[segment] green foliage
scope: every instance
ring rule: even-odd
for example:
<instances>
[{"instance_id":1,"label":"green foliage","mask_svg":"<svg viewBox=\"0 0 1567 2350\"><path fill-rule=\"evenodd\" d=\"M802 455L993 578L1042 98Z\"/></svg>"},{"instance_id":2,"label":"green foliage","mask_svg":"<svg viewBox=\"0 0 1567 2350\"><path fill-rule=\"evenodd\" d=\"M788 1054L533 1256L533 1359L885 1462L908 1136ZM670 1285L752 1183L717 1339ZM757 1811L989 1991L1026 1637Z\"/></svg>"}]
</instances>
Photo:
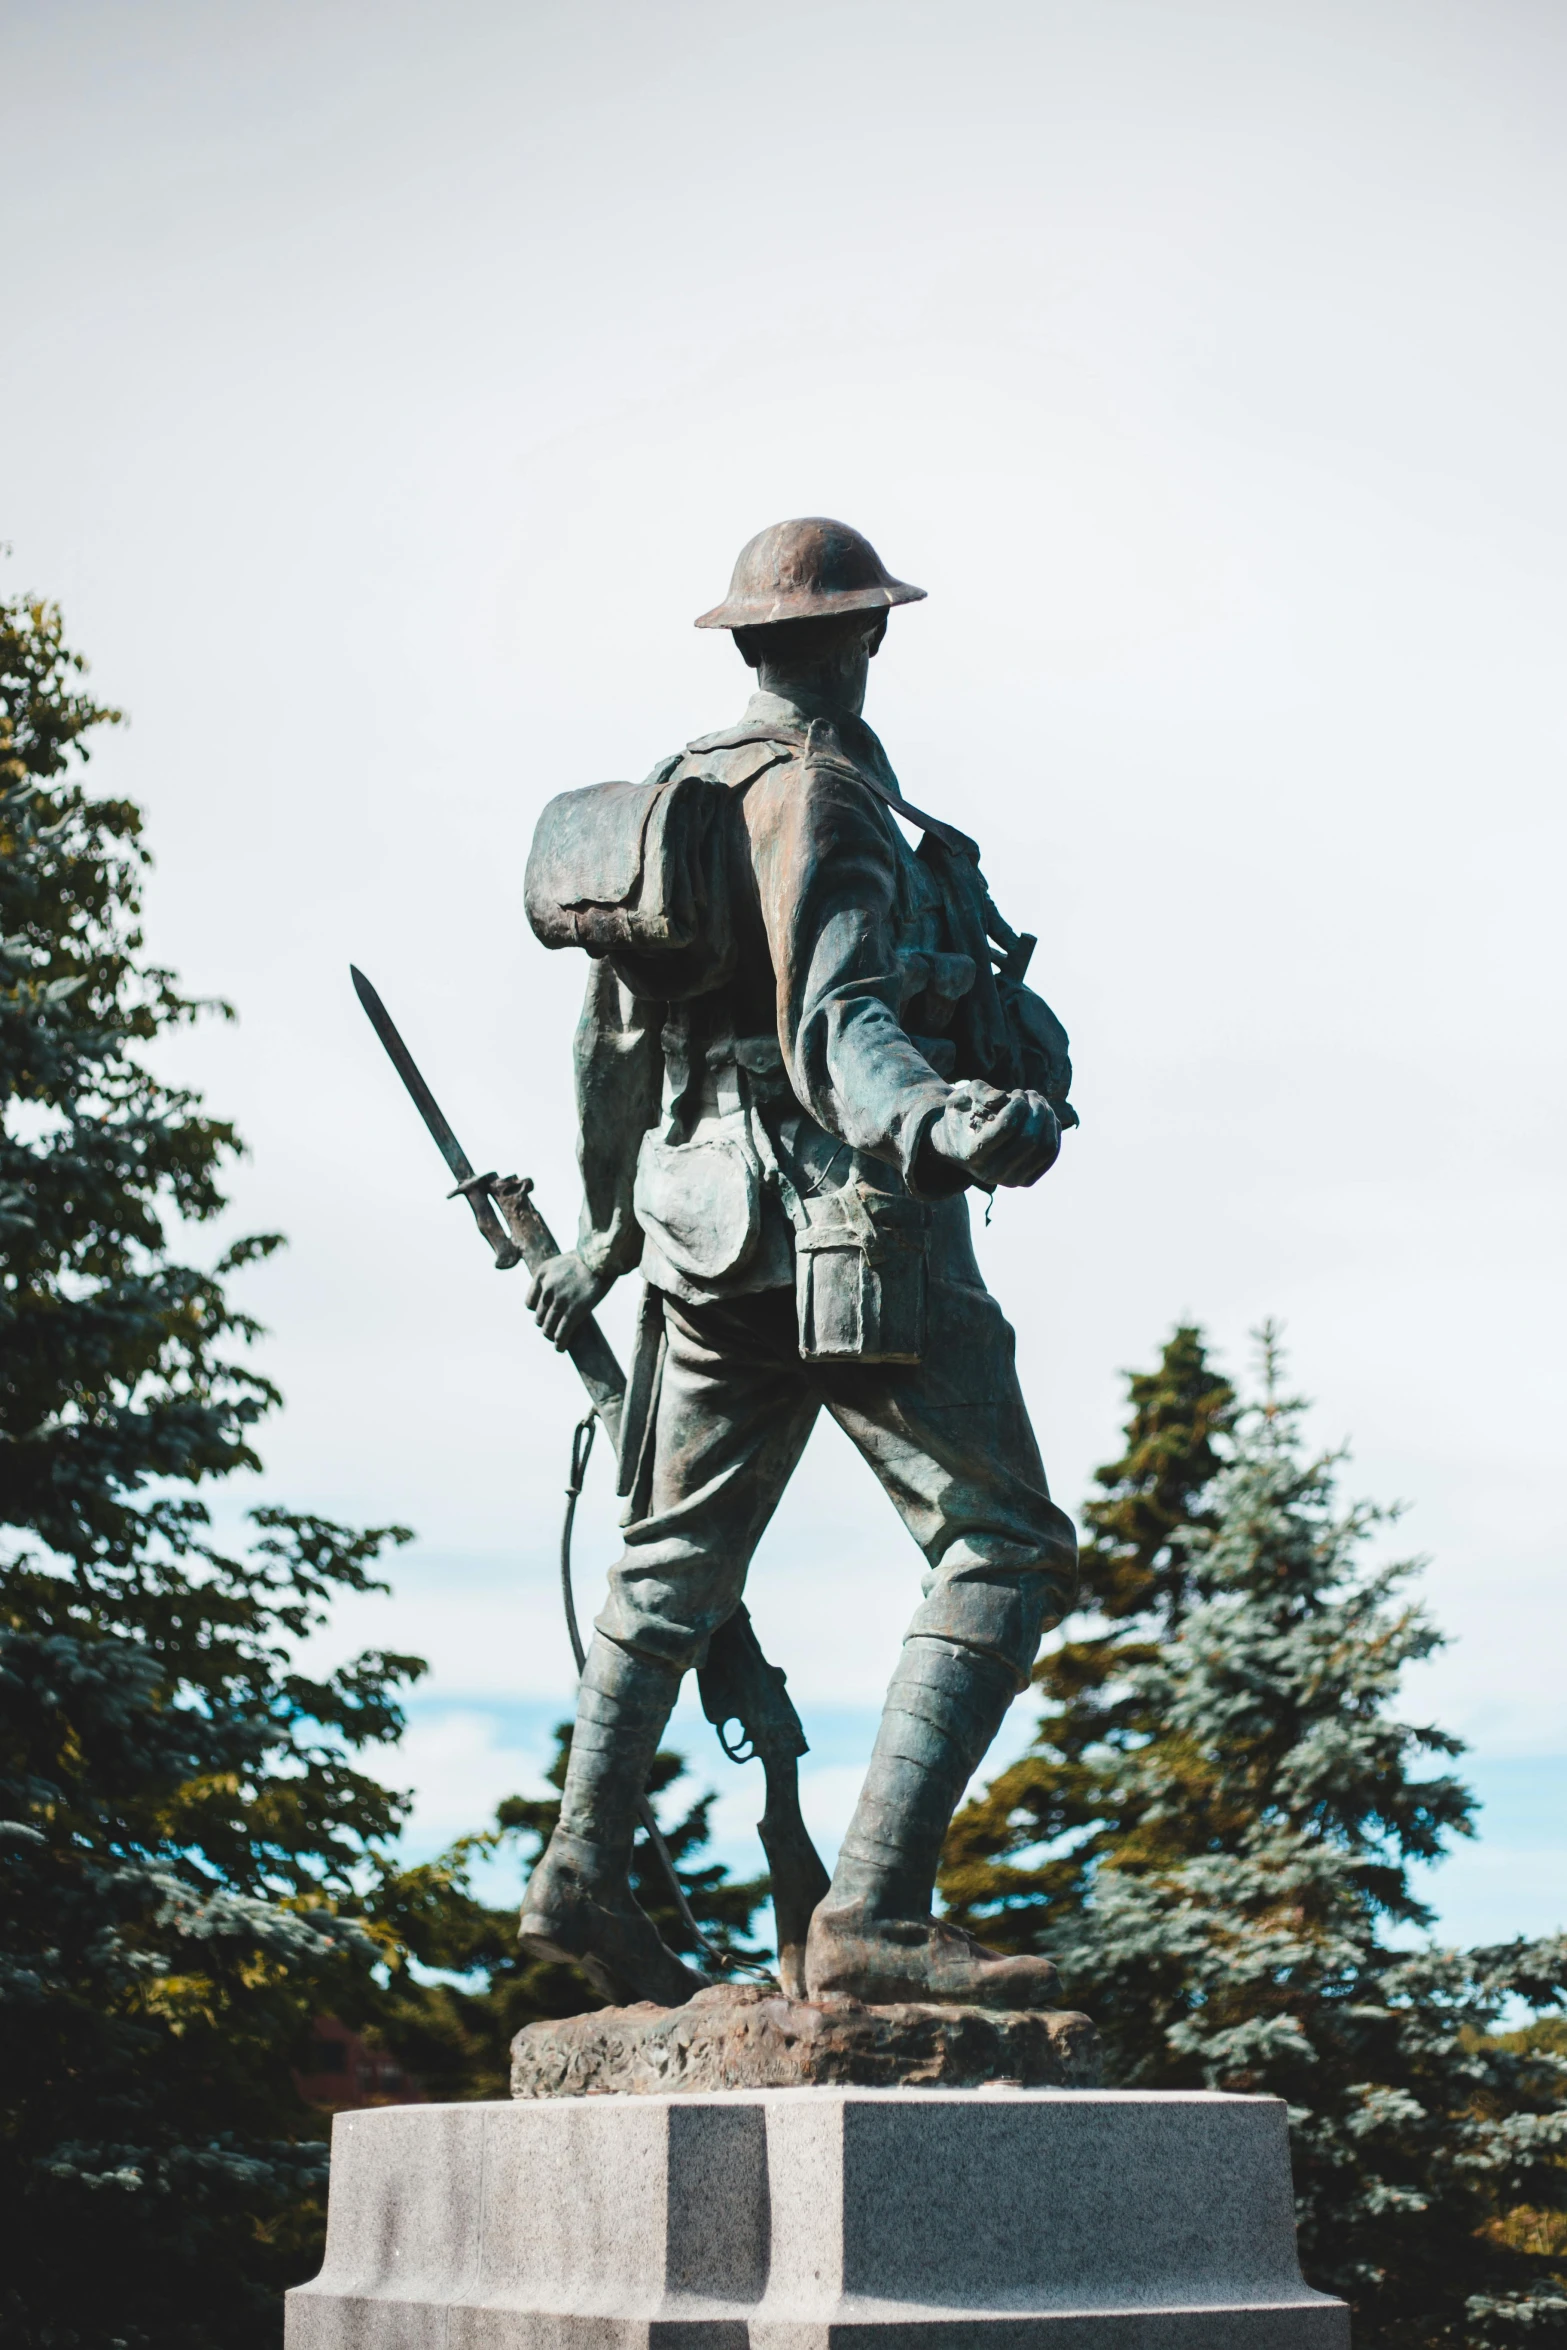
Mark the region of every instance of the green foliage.
<instances>
[{"instance_id":1,"label":"green foliage","mask_svg":"<svg viewBox=\"0 0 1567 2350\"><path fill-rule=\"evenodd\" d=\"M557 1798L508 1798L499 1808L494 1829L466 1837L433 1862L388 1875L376 1897L375 1913L405 1957L395 1978L379 2035L436 2098L499 2097L509 2093L509 2042L522 2025L540 2018L576 2014L605 2004L578 1969L525 1956L518 1947L516 1908L489 1908L473 1889L475 1866L503 1856L517 1861L520 1882L543 1849L560 1813ZM765 1955L746 1938L767 1892L766 1879L732 1882L721 1864L703 1861L712 1795L700 1796L664 1834L690 1907L710 1948L730 1965L755 1966ZM666 1877L643 1836L637 1837L632 1872L633 1889L669 1945L705 1965L670 1896ZM686 1769L680 1756L665 1750L656 1758L649 1789L655 1800L678 1784ZM563 1788L572 1730L562 1723L548 1782Z\"/></svg>"},{"instance_id":2,"label":"green foliage","mask_svg":"<svg viewBox=\"0 0 1567 2350\"><path fill-rule=\"evenodd\" d=\"M51 606L0 605L0 1792L8 1895L0 1937L0 2185L12 2241L0 2292L7 2340L42 2350L239 2345L276 2339L278 2285L307 2267L325 2167L320 2125L294 2094L288 2062L323 2007L352 2016L374 2005L377 1939L355 1915L373 1851L399 1827L404 1804L354 1765L355 1750L400 1734L399 1694L419 1662L373 1652L320 1679L293 1669L292 1652L339 1592L374 1589L373 1563L398 1528L356 1532L275 1508L257 1511L248 1547L217 1543L197 1486L255 1464L249 1433L276 1397L242 1359L256 1326L227 1299L226 1278L277 1245L272 1237L234 1243L208 1268L185 1261L178 1237L218 1215L235 1132L155 1072L148 1050L201 1010L139 952L140 815L128 802L89 796L79 774L92 730L116 717L88 696Z\"/></svg>"},{"instance_id":3,"label":"green foliage","mask_svg":"<svg viewBox=\"0 0 1567 2350\"><path fill-rule=\"evenodd\" d=\"M1366 1547L1386 1514L1338 1500L1337 1461L1305 1450L1299 1404L1281 1395L1270 1335L1261 1398L1242 1412L1206 1407L1200 1345L1179 1332L1152 1387L1140 1385L1128 1459L1103 1475L1122 1551L1112 1565L1142 1572L1142 1612L1123 1616L1070 1683L1046 1665L1047 1708L1033 1752L959 1820L945 1884L962 1920L1009 1947L1046 1948L1104 2033L1112 2078L1126 2084L1273 2092L1289 2102L1303 2262L1310 2280L1351 2300L1358 2350L1435 2350L1567 2331L1562 2235L1567 2207L1567 2064L1549 2030L1502 2031L1516 2006L1551 2010L1567 1999L1567 1939L1455 1952L1432 1947L1409 1871L1470 1829L1472 1798L1441 1766L1459 1746L1439 1728L1398 1718L1399 1679L1440 1637L1404 1593L1411 1566L1367 1564ZM1204 1444L1214 1451L1185 1519L1160 1536L1160 1482L1202 1466ZM1148 1407L1169 1408L1163 1451L1147 1452ZM1155 1545L1140 1562L1129 1555L1139 1525Z\"/></svg>"},{"instance_id":4,"label":"green foliage","mask_svg":"<svg viewBox=\"0 0 1567 2350\"><path fill-rule=\"evenodd\" d=\"M1124 1455L1096 1473L1100 1491L1084 1509L1089 1538L1083 1547L1084 1581L1096 1614L1114 1623L1154 1614L1166 1628L1178 1624L1187 1603L1194 1540L1212 1526L1203 1495L1225 1461L1222 1447L1234 1424L1237 1401L1232 1383L1210 1365L1199 1329L1180 1324L1165 1345L1156 1371L1128 1374L1128 1391L1133 1407Z\"/></svg>"}]
</instances>

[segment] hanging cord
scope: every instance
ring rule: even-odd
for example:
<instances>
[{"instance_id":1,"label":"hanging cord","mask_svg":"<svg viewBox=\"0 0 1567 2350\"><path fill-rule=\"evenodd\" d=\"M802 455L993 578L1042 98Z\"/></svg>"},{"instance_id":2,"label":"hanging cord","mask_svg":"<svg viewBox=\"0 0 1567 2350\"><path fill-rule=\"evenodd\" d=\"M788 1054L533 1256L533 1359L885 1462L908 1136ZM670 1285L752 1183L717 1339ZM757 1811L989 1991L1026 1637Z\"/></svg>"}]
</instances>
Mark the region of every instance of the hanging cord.
<instances>
[{"instance_id":1,"label":"hanging cord","mask_svg":"<svg viewBox=\"0 0 1567 2350\"><path fill-rule=\"evenodd\" d=\"M590 1411L573 1431L560 1550L560 1582L568 1634L579 1679L584 1667L586 1653L576 1613L572 1575L571 1552L575 1515L596 1433L597 1417ZM713 1967L722 1972L731 1962L707 1940L693 1914L667 1844L659 1828L650 1800L643 1794L638 1800L638 1814L644 1831L664 1873L683 1925L694 1941L701 1956Z\"/></svg>"},{"instance_id":2,"label":"hanging cord","mask_svg":"<svg viewBox=\"0 0 1567 2350\"><path fill-rule=\"evenodd\" d=\"M569 1639L579 1680L585 1665L585 1652L575 1608L571 1556L574 1521L596 1432L596 1414L589 1412L575 1428L572 1435L569 1476L560 1548L560 1573L562 1597Z\"/></svg>"}]
</instances>

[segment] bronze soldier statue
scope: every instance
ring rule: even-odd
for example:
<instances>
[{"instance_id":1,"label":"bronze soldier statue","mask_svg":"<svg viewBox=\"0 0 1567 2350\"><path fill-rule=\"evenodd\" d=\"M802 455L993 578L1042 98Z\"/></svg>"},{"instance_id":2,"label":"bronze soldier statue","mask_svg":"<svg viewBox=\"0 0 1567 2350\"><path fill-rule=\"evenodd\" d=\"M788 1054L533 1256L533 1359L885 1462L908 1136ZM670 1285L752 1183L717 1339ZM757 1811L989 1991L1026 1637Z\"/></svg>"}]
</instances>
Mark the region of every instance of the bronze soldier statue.
<instances>
[{"instance_id":1,"label":"bronze soldier statue","mask_svg":"<svg viewBox=\"0 0 1567 2350\"><path fill-rule=\"evenodd\" d=\"M910 807L861 708L891 609L925 593L890 576L860 533L819 517L774 525L741 551L727 598L696 625L730 630L757 683L742 720L662 761L645 782L563 794L543 814L529 863L528 915L545 944L585 946L593 960L575 1051L584 1201L578 1245L543 1266L529 1299L545 1335L563 1345L619 1277L640 1268L645 1290L619 1454L626 1540L586 1659L559 1825L526 1890L523 1942L584 1963L610 1995L676 2005L705 1981L666 1947L627 1884L637 1804L683 1677L740 1604L751 1557L824 1406L868 1460L924 1556L923 1591L890 1686L864 1787L805 1947L808 1994L1024 2008L1051 2004L1057 1977L1044 1959L1001 1956L930 1913L941 1843L958 1800L1076 1587L1075 1534L1051 1497L1014 1368L1014 1334L982 1282L969 1237L967 1189L1032 1185L1054 1162L1072 1112L1066 1034L1022 976L1034 942L1011 931L992 904L971 839Z\"/></svg>"}]
</instances>

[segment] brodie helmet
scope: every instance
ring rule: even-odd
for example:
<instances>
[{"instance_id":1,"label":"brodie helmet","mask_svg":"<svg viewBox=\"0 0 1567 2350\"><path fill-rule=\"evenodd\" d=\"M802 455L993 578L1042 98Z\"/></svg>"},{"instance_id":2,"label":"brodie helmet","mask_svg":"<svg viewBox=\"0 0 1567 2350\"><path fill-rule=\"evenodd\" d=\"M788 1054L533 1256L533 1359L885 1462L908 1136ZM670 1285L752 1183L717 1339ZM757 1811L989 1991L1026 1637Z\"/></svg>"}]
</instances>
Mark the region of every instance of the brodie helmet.
<instances>
[{"instance_id":1,"label":"brodie helmet","mask_svg":"<svg viewBox=\"0 0 1567 2350\"><path fill-rule=\"evenodd\" d=\"M694 621L698 628L740 629L861 611L878 611L923 598L927 591L892 577L867 539L844 523L820 516L777 523L750 539L737 558L726 599Z\"/></svg>"}]
</instances>

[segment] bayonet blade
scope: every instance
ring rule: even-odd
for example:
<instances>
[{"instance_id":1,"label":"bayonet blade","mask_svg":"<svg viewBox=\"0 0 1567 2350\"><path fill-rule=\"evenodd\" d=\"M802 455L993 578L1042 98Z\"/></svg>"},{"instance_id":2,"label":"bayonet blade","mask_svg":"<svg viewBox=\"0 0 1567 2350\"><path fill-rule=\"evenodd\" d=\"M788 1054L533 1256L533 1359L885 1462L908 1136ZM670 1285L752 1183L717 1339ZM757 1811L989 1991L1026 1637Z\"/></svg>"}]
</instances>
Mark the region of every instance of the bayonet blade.
<instances>
[{"instance_id":1,"label":"bayonet blade","mask_svg":"<svg viewBox=\"0 0 1567 2350\"><path fill-rule=\"evenodd\" d=\"M455 1179L456 1188L467 1198L481 1232L494 1251L497 1269L507 1269L519 1262L522 1252L504 1229L487 1192L491 1178L477 1178L470 1160L462 1149L372 983L357 967L350 965L351 977L358 999Z\"/></svg>"}]
</instances>

